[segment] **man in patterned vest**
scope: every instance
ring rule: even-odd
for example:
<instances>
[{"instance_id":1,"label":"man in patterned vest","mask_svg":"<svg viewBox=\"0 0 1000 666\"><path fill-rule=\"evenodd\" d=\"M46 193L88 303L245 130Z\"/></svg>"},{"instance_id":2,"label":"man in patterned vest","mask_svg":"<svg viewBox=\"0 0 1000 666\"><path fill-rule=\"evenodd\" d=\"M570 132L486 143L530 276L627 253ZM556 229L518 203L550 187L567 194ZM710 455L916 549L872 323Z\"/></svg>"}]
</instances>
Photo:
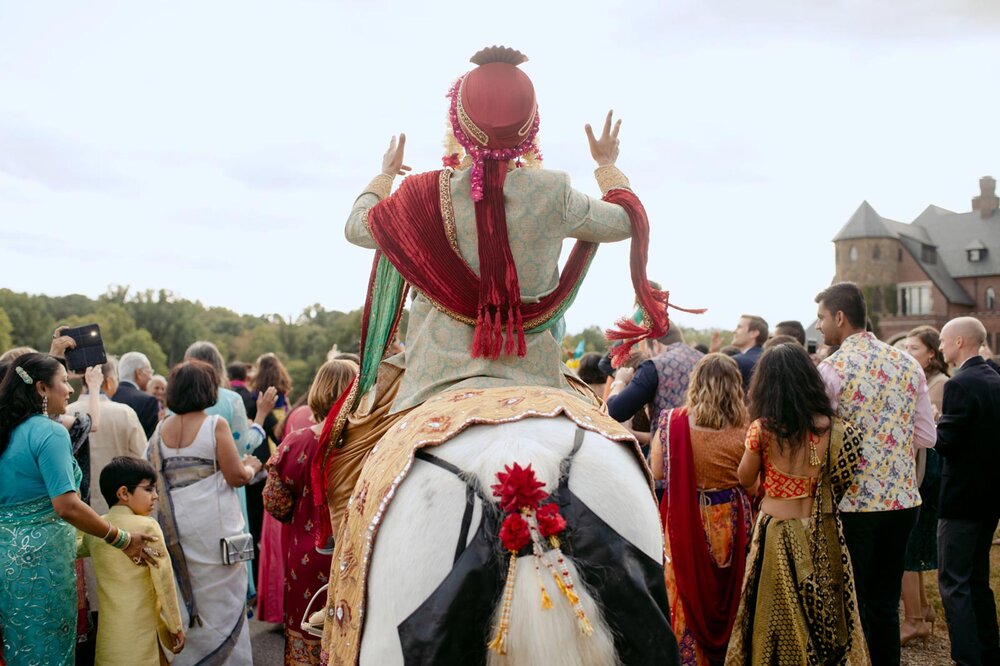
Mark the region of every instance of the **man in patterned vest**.
<instances>
[{"instance_id":1,"label":"man in patterned vest","mask_svg":"<svg viewBox=\"0 0 1000 666\"><path fill-rule=\"evenodd\" d=\"M684 343L680 329L671 327L666 334L652 342L654 357L640 364L637 370L626 367L620 368L616 373L607 402L609 416L620 422L626 421L648 404L653 405L650 420L654 425L662 410L683 406L692 369L703 354Z\"/></svg>"},{"instance_id":2,"label":"man in patterned vest","mask_svg":"<svg viewBox=\"0 0 1000 666\"><path fill-rule=\"evenodd\" d=\"M858 429L863 438L857 476L840 505L843 530L854 568L860 614L873 666L900 664L898 609L904 563L905 547L921 501L916 482L915 447L934 447L936 436L924 373L918 363L906 353L884 343L865 330L866 308L863 294L856 284L845 282L832 285L816 296L818 324L826 345L840 347L818 366L836 414Z\"/></svg>"}]
</instances>

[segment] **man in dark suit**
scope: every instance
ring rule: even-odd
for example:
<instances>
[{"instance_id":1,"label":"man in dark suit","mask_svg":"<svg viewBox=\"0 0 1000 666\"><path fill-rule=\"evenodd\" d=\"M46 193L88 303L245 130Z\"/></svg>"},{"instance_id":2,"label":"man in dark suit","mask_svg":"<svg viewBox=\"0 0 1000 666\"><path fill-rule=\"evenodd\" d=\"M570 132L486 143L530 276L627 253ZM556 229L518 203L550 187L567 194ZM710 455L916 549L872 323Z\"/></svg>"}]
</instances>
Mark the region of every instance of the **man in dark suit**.
<instances>
[{"instance_id":1,"label":"man in dark suit","mask_svg":"<svg viewBox=\"0 0 1000 666\"><path fill-rule=\"evenodd\" d=\"M118 370L119 386L111 399L115 402L130 406L136 413L142 426L147 439L151 436L158 422L159 412L159 404L156 398L145 392L146 387L154 372L148 359L145 355L139 352L128 352L119 359Z\"/></svg>"},{"instance_id":2,"label":"man in dark suit","mask_svg":"<svg viewBox=\"0 0 1000 666\"><path fill-rule=\"evenodd\" d=\"M996 474L1000 466L1000 376L988 365L978 351L986 336L984 325L973 317L960 317L947 323L941 333L941 348L945 361L960 368L945 385L941 415L937 428L936 448L943 460L938 522L939 584L948 624L952 660L961 665L1000 664L1000 642L994 597L989 585L990 551L993 535L1000 519L1000 503L996 496Z\"/></svg>"},{"instance_id":3,"label":"man in dark suit","mask_svg":"<svg viewBox=\"0 0 1000 666\"><path fill-rule=\"evenodd\" d=\"M762 345L766 342L769 336L769 330L767 322L761 317L754 315L742 315L733 334L732 344L740 349L740 353L732 357L737 363L743 379L744 389L748 389L754 368L763 351Z\"/></svg>"}]
</instances>

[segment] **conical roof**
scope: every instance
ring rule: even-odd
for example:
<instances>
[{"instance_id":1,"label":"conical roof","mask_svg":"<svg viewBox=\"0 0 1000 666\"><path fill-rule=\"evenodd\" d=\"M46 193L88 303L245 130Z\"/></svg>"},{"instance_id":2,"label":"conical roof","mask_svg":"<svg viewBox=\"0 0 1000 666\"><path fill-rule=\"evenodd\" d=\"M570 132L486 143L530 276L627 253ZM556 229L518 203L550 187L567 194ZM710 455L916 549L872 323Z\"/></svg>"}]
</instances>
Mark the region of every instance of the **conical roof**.
<instances>
[{"instance_id":1,"label":"conical roof","mask_svg":"<svg viewBox=\"0 0 1000 666\"><path fill-rule=\"evenodd\" d=\"M865 200L833 239L835 241L860 238L895 238L896 234L889 230L884 220L869 203Z\"/></svg>"}]
</instances>

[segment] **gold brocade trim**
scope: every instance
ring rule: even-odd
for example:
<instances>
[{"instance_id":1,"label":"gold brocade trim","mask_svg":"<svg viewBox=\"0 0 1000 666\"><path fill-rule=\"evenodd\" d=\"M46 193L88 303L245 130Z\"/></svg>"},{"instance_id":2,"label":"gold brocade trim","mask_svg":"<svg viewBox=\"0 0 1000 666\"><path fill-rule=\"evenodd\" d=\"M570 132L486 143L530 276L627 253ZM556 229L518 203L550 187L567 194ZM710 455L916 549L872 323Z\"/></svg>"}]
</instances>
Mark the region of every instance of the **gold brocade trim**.
<instances>
[{"instance_id":1,"label":"gold brocade trim","mask_svg":"<svg viewBox=\"0 0 1000 666\"><path fill-rule=\"evenodd\" d=\"M429 301L434 308L445 314L455 320L473 327L477 325L477 321L475 318L467 317L447 308L422 291L417 290L421 294Z\"/></svg>"},{"instance_id":2,"label":"gold brocade trim","mask_svg":"<svg viewBox=\"0 0 1000 666\"><path fill-rule=\"evenodd\" d=\"M455 390L434 397L416 408L388 431L371 451L349 502L344 521L338 533L332 561L323 647L330 664L354 665L358 663L365 621L367 582L376 536L394 495L411 470L417 449L443 444L472 426L508 423L530 418L565 417L584 430L595 432L611 442L629 446L642 470L654 498L651 476L634 437L626 428L577 396L555 388L522 386L471 390Z\"/></svg>"},{"instance_id":3,"label":"gold brocade trim","mask_svg":"<svg viewBox=\"0 0 1000 666\"><path fill-rule=\"evenodd\" d=\"M518 130L517 134L522 137L527 135L530 131L532 127L537 111L537 102L533 108L531 113L528 119L524 125Z\"/></svg>"},{"instance_id":4,"label":"gold brocade trim","mask_svg":"<svg viewBox=\"0 0 1000 666\"><path fill-rule=\"evenodd\" d=\"M333 453L332 449L342 447L342 432L355 403L360 386L361 377L359 373L349 388L349 393L338 414L332 429L329 442L324 443L324 460Z\"/></svg>"},{"instance_id":5,"label":"gold brocade trim","mask_svg":"<svg viewBox=\"0 0 1000 666\"><path fill-rule=\"evenodd\" d=\"M613 189L626 189L631 190L629 182L627 178L614 164L610 165L600 166L595 170L594 174L602 194L606 194Z\"/></svg>"},{"instance_id":6,"label":"gold brocade trim","mask_svg":"<svg viewBox=\"0 0 1000 666\"><path fill-rule=\"evenodd\" d=\"M451 181L452 169L446 168L439 173L439 204L445 229L445 234L451 246L457 255L461 258L457 238L457 231L451 191Z\"/></svg>"},{"instance_id":7,"label":"gold brocade trim","mask_svg":"<svg viewBox=\"0 0 1000 666\"><path fill-rule=\"evenodd\" d=\"M370 237L374 238L374 235L372 231L371 223L369 215L370 215L371 208L366 208L362 213L362 222Z\"/></svg>"},{"instance_id":8,"label":"gold brocade trim","mask_svg":"<svg viewBox=\"0 0 1000 666\"><path fill-rule=\"evenodd\" d=\"M489 141L488 135L474 123L465 110L462 101L462 91L466 79L464 77L460 85L456 95L456 107L459 123L468 134L484 147L488 145Z\"/></svg>"},{"instance_id":9,"label":"gold brocade trim","mask_svg":"<svg viewBox=\"0 0 1000 666\"><path fill-rule=\"evenodd\" d=\"M372 179L363 192L375 194L380 199L385 199L390 195L394 178L387 174L382 173Z\"/></svg>"}]
</instances>

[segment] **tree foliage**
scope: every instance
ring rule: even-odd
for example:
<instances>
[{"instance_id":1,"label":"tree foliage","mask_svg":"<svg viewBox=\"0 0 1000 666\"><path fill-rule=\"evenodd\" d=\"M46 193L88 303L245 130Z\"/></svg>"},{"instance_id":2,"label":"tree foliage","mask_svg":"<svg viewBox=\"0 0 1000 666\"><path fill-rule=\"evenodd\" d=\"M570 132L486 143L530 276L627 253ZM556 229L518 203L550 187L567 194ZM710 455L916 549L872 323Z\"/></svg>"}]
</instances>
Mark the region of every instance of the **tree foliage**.
<instances>
[{"instance_id":1,"label":"tree foliage","mask_svg":"<svg viewBox=\"0 0 1000 666\"><path fill-rule=\"evenodd\" d=\"M0 289L0 352L15 346L29 346L39 349L48 349L52 333L58 325L99 323L108 353L120 355L128 351L140 351L146 354L157 373L164 373L181 360L188 346L198 340L209 340L217 345L226 361L254 362L263 353L274 353L282 360L294 381L293 400L308 389L314 374L335 345L340 352L359 352L362 309L344 312L325 309L321 304L313 304L289 322L279 315L259 316L240 314L225 308L211 307L178 296L167 290L133 292L126 286L114 286L96 300L77 294L54 297L14 292L8 289ZM591 326L578 333L565 336L561 345L572 352L582 339L586 351L604 352L607 347L602 327ZM684 334L688 344L710 343L712 330L685 329ZM408 315L405 311L399 328L401 338L406 327ZM724 343L731 335L723 333Z\"/></svg>"},{"instance_id":2,"label":"tree foliage","mask_svg":"<svg viewBox=\"0 0 1000 666\"><path fill-rule=\"evenodd\" d=\"M336 345L341 352L358 352L360 339L361 309L348 312L330 311L317 304L305 309L294 321L287 321L279 315L263 316L244 315L222 307L205 307L202 303L182 298L167 290L133 292L126 286L114 286L96 300L79 294L54 297L15 292L0 288L0 353L14 346L29 346L39 349L48 349L52 333L58 325L76 326L93 323L100 325L106 348L110 354L120 355L128 351L144 352L158 373L167 373L172 366L181 361L188 346L198 340L209 340L217 345L227 362L235 361L254 362L262 353L275 353L285 364L294 382L293 399L307 390L318 367L324 362L330 349Z\"/></svg>"},{"instance_id":3,"label":"tree foliage","mask_svg":"<svg viewBox=\"0 0 1000 666\"><path fill-rule=\"evenodd\" d=\"M4 310L0 307L0 350L4 350L13 347L12 337L11 336L13 328L11 321Z\"/></svg>"}]
</instances>

